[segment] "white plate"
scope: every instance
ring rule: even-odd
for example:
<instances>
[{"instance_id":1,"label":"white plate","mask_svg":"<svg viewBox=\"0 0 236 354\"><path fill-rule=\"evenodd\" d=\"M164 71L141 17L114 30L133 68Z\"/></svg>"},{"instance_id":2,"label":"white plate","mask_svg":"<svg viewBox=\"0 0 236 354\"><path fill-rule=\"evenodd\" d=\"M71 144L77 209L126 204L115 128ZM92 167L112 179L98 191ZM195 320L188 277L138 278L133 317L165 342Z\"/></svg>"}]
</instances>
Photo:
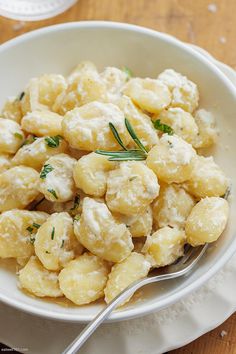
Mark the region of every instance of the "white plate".
<instances>
[{"instance_id":1,"label":"white plate","mask_svg":"<svg viewBox=\"0 0 236 354\"><path fill-rule=\"evenodd\" d=\"M227 264L227 265L202 287L179 302L164 310L138 319L116 323L106 324L99 328L82 349L80 354L102 354L106 353L119 354L159 354L186 344L221 324L225 320L236 310L236 254ZM19 350L27 348L29 354L59 354L66 346L82 329L84 325L56 322L29 315L0 303L0 341ZM209 57L229 78L236 85L236 72L224 64L216 61L206 52L199 48L194 47Z\"/></svg>"},{"instance_id":2,"label":"white plate","mask_svg":"<svg viewBox=\"0 0 236 354\"><path fill-rule=\"evenodd\" d=\"M200 106L211 111L216 117L221 134L219 143L214 149L214 155L217 162L233 182L236 180L236 164L234 164L236 143L234 133L236 129L235 111L236 91L233 85L214 63L198 52L176 39L165 34L137 26L110 22L91 21L61 24L37 30L16 38L0 46L0 79L4 84L4 90L0 90L0 106L6 96L21 92L29 78L48 72L68 73L77 62L88 59L94 61L100 69L108 65L120 67L128 65L136 75L154 77L169 66L181 72L198 84L201 94ZM202 258L195 270L189 276L146 287L143 291L144 296L140 297L138 302L130 302L126 307L113 312L109 321L126 320L151 313L171 305L202 285L222 267L230 258L236 249L236 220L234 216L236 209L235 189L232 189L232 198L229 222L223 236L208 248L206 257ZM75 322L85 322L91 320L103 305L101 302L78 307L63 307L56 303L28 296L18 289L15 274L0 266L0 300L23 311L53 319Z\"/></svg>"}]
</instances>

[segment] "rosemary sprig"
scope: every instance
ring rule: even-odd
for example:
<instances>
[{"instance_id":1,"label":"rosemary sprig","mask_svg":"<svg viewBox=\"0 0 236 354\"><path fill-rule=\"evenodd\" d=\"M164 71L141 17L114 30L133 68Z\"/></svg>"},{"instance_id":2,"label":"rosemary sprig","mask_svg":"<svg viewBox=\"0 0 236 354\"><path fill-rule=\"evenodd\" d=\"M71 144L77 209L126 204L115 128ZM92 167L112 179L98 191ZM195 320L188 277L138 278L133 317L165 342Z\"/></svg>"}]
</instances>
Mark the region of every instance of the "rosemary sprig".
<instances>
[{"instance_id":1,"label":"rosemary sprig","mask_svg":"<svg viewBox=\"0 0 236 354\"><path fill-rule=\"evenodd\" d=\"M107 156L109 156L109 161L123 161L134 160L138 161L145 160L147 156L147 152L148 152L136 134L131 124L127 118L125 118L125 125L128 132L139 149L128 149L125 145L120 137L118 132L115 127L112 123L109 123L109 126L112 132L114 137L118 143L123 149L123 151L114 151L96 150L95 153Z\"/></svg>"}]
</instances>

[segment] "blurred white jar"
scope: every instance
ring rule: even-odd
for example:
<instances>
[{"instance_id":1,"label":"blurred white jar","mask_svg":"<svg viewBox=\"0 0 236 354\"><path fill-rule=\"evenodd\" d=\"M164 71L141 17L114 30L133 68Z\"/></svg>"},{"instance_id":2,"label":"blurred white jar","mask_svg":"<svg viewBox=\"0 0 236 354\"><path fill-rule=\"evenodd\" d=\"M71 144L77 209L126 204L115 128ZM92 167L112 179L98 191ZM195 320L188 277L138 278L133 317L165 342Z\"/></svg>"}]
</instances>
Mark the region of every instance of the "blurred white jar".
<instances>
[{"instance_id":1,"label":"blurred white jar","mask_svg":"<svg viewBox=\"0 0 236 354\"><path fill-rule=\"evenodd\" d=\"M70 7L78 1L76 0L0 0L0 15L6 17L17 20L24 21L35 21L53 17L65 11Z\"/></svg>"}]
</instances>

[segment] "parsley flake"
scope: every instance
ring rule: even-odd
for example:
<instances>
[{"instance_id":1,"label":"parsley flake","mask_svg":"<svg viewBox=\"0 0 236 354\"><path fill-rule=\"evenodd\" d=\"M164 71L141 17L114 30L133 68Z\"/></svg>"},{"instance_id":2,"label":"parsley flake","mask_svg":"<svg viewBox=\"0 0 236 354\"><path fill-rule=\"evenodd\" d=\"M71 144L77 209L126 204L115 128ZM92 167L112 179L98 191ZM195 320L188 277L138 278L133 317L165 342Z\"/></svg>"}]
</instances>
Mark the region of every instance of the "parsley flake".
<instances>
[{"instance_id":1,"label":"parsley flake","mask_svg":"<svg viewBox=\"0 0 236 354\"><path fill-rule=\"evenodd\" d=\"M53 241L55 234L55 227L53 226L51 234L51 238Z\"/></svg>"},{"instance_id":2,"label":"parsley flake","mask_svg":"<svg viewBox=\"0 0 236 354\"><path fill-rule=\"evenodd\" d=\"M157 120L153 122L154 128L163 132L163 133L167 133L168 135L172 135L174 134L174 130L169 126L160 122L162 121L159 119L157 119Z\"/></svg>"},{"instance_id":3,"label":"parsley flake","mask_svg":"<svg viewBox=\"0 0 236 354\"><path fill-rule=\"evenodd\" d=\"M37 229L39 229L41 225L36 223L33 223L33 227Z\"/></svg>"},{"instance_id":4,"label":"parsley flake","mask_svg":"<svg viewBox=\"0 0 236 354\"><path fill-rule=\"evenodd\" d=\"M14 136L17 138L22 140L23 139L23 135L19 133L15 132L17 133L14 133Z\"/></svg>"},{"instance_id":5,"label":"parsley flake","mask_svg":"<svg viewBox=\"0 0 236 354\"><path fill-rule=\"evenodd\" d=\"M46 254L50 254L50 252L46 250L45 252Z\"/></svg>"},{"instance_id":6,"label":"parsley flake","mask_svg":"<svg viewBox=\"0 0 236 354\"><path fill-rule=\"evenodd\" d=\"M131 176L133 177L129 178L129 181L132 181L136 179L138 177L136 176Z\"/></svg>"},{"instance_id":7,"label":"parsley flake","mask_svg":"<svg viewBox=\"0 0 236 354\"><path fill-rule=\"evenodd\" d=\"M42 172L41 170L40 177L41 179L45 179L47 175L47 174L54 170L54 168L49 164L45 164L43 167Z\"/></svg>"},{"instance_id":8,"label":"parsley flake","mask_svg":"<svg viewBox=\"0 0 236 354\"><path fill-rule=\"evenodd\" d=\"M58 199L58 197L55 190L53 189L47 189L48 192L52 194L55 198L56 199Z\"/></svg>"},{"instance_id":9,"label":"parsley flake","mask_svg":"<svg viewBox=\"0 0 236 354\"><path fill-rule=\"evenodd\" d=\"M31 233L33 232L33 228L30 226L25 229Z\"/></svg>"},{"instance_id":10,"label":"parsley flake","mask_svg":"<svg viewBox=\"0 0 236 354\"><path fill-rule=\"evenodd\" d=\"M81 217L78 213L74 218L75 221L79 221Z\"/></svg>"},{"instance_id":11,"label":"parsley flake","mask_svg":"<svg viewBox=\"0 0 236 354\"><path fill-rule=\"evenodd\" d=\"M63 248L65 240L63 238L60 248Z\"/></svg>"},{"instance_id":12,"label":"parsley flake","mask_svg":"<svg viewBox=\"0 0 236 354\"><path fill-rule=\"evenodd\" d=\"M59 135L51 137L47 137L46 136L45 141L49 147L54 148L58 147L60 143L60 140L63 138Z\"/></svg>"}]
</instances>

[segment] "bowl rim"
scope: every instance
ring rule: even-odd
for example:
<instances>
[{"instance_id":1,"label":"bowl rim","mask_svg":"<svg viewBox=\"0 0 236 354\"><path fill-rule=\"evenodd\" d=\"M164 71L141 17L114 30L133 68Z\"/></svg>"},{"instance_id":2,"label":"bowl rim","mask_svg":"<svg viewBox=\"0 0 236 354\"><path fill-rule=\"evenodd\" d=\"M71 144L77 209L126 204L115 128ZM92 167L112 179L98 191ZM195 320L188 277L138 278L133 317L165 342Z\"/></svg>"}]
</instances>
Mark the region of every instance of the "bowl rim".
<instances>
[{"instance_id":1,"label":"bowl rim","mask_svg":"<svg viewBox=\"0 0 236 354\"><path fill-rule=\"evenodd\" d=\"M0 45L0 53L18 44L26 42L30 39L39 37L48 33L79 28L87 29L98 28L124 30L144 34L158 38L172 45L180 47L183 51L187 52L200 61L212 71L220 78L236 100L236 89L234 85L218 67L206 57L202 53L198 52L192 47L178 39L168 34L144 27L120 22L104 21L80 21L78 22L71 22L48 26L28 32L10 40ZM114 311L106 322L116 322L146 315L154 311L158 311L171 305L195 290L212 277L233 255L236 251L236 237L234 239L224 254L211 268L192 283L187 286L176 293L170 295L154 304L143 304L141 308L136 308ZM25 312L45 318L67 322L72 322L85 323L91 321L94 316L81 314L64 314L47 309L41 309L29 304L22 304L21 300L12 299L0 293L0 301L17 309Z\"/></svg>"}]
</instances>

